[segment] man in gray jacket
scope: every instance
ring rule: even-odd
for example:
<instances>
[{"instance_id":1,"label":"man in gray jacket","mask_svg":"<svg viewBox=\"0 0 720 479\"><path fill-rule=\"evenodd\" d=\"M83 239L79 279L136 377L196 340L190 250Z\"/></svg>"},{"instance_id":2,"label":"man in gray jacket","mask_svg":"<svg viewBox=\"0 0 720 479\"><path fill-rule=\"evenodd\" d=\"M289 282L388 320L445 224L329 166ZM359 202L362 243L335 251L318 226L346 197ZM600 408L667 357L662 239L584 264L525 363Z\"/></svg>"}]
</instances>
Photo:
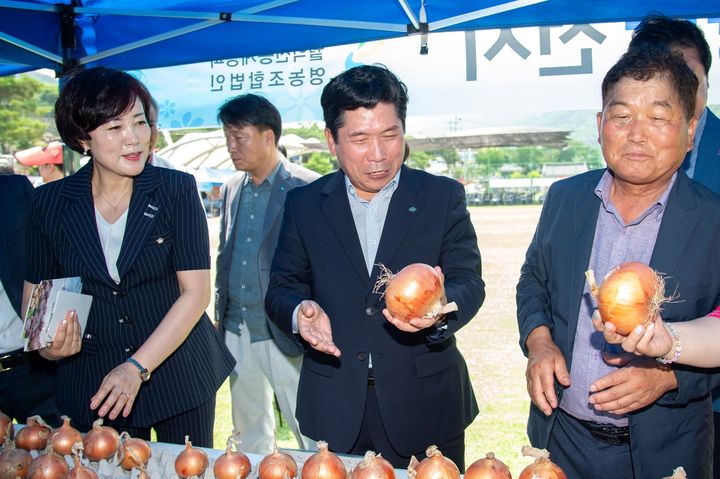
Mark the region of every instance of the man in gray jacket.
<instances>
[{"instance_id":1,"label":"man in gray jacket","mask_svg":"<svg viewBox=\"0 0 720 479\"><path fill-rule=\"evenodd\" d=\"M295 187L307 184L317 178L318 174L288 161L278 150L282 124L279 112L269 101L257 95L247 94L230 99L219 109L218 118L223 125L228 151L238 172L222 188L221 222L216 277L216 318L224 334L226 343L238 363L230 377L234 431L238 431L243 451L265 455L272 452L275 426L273 407L273 394L301 449L312 446L300 434L295 415L297 390L302 353L299 343L281 331L267 318L264 307L264 298L269 280L270 266L277 242L286 193Z\"/></svg>"}]
</instances>

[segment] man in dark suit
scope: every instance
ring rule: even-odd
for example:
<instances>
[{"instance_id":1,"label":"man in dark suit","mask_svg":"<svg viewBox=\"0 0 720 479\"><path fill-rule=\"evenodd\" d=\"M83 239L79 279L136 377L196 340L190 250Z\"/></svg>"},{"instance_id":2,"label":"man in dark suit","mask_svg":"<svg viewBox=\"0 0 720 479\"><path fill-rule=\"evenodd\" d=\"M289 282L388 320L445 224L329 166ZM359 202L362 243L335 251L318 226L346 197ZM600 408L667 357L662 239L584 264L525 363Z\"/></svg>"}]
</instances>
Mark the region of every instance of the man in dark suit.
<instances>
[{"instance_id":1,"label":"man in dark suit","mask_svg":"<svg viewBox=\"0 0 720 479\"><path fill-rule=\"evenodd\" d=\"M324 89L321 100L326 126L325 134L331 154L336 154L341 170L289 192L265 303L270 318L287 333L297 333L306 345L298 394L297 415L303 435L327 441L333 451L361 454L370 449L380 453L397 467L407 467L410 455L422 455L428 446L435 444L462 468L464 464L464 430L478 412L464 359L456 347L454 334L474 316L485 298L476 236L465 203L464 191L460 183L403 166L407 92L404 84L383 66L359 66L338 75ZM381 272L379 263L396 272L411 263L425 263L442 272L447 300L457 304L458 311L404 322L384 311L383 297L372 290Z\"/></svg>"},{"instance_id":2,"label":"man in dark suit","mask_svg":"<svg viewBox=\"0 0 720 479\"><path fill-rule=\"evenodd\" d=\"M593 269L598 280L622 262L637 261L647 264L665 276L665 295L680 298L664 305L662 316L669 321L685 321L710 313L720 301L720 250L716 247L720 231L720 197L689 180L681 167L686 152L692 148L696 120L694 113L697 79L679 55L638 50L625 54L602 81L603 111L597 115L599 139L608 168L573 177L553 184L547 196L537 229L529 248L518 285L517 300L521 347L528 357L527 384L532 403L527 431L534 446L547 448L568 476L589 479L604 477L641 478L663 477L682 464L690 477L711 478L711 455L712 433L709 392L715 378L705 372L685 367L667 367L647 358L636 357L625 364L607 353L601 333L595 332L590 320L596 305L584 277L584 271Z\"/></svg>"},{"instance_id":3,"label":"man in dark suit","mask_svg":"<svg viewBox=\"0 0 720 479\"><path fill-rule=\"evenodd\" d=\"M24 352L23 325L21 317L21 308L26 252L26 216L32 200L33 188L27 177L19 175L0 175L0 249L0 411L23 424L29 416L39 415L51 425L57 426L61 423L55 399L55 365L41 358L37 352Z\"/></svg>"},{"instance_id":4,"label":"man in dark suit","mask_svg":"<svg viewBox=\"0 0 720 479\"><path fill-rule=\"evenodd\" d=\"M223 104L218 113L218 118L222 124L229 154L238 172L223 186L217 266L215 311L217 323L224 332L225 342L237 361L230 378L233 424L244 451L264 455L272 452L275 438L274 397L301 449L309 447L300 433L295 414L302 350L298 342L268 320L264 307L264 299L269 280L270 266L277 242L285 197L288 191L317 179L321 175L289 161L277 150L282 128L281 114L268 100L257 95L247 94L232 98Z\"/></svg>"},{"instance_id":5,"label":"man in dark suit","mask_svg":"<svg viewBox=\"0 0 720 479\"><path fill-rule=\"evenodd\" d=\"M635 29L628 50L643 48L663 48L681 54L698 79L698 86L695 111L698 121L692 150L688 152L682 166L689 177L720 194L720 119L706 106L708 98L708 78L712 60L712 53L701 29L694 23L687 20L654 15L644 19Z\"/></svg>"}]
</instances>

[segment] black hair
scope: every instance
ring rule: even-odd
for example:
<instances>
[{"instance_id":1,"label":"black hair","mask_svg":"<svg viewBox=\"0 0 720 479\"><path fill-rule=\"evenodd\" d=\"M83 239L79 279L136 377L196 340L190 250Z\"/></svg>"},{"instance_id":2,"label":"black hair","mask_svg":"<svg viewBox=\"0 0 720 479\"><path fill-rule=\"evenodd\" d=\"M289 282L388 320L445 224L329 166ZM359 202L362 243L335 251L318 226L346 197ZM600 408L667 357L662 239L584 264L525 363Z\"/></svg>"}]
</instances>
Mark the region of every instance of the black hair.
<instances>
[{"instance_id":1,"label":"black hair","mask_svg":"<svg viewBox=\"0 0 720 479\"><path fill-rule=\"evenodd\" d=\"M332 134L333 138L337 141L337 132L344 124L344 112L362 108L373 109L379 102L393 104L404 129L408 102L407 87L397 76L384 66L380 65L364 65L349 69L335 77L326 85L321 96L321 102L325 124Z\"/></svg>"},{"instance_id":2,"label":"black hair","mask_svg":"<svg viewBox=\"0 0 720 479\"><path fill-rule=\"evenodd\" d=\"M71 76L64 85L55 104L55 122L61 138L68 147L80 153L85 153L81 141L90 140L90 133L102 125L122 115L130 110L137 99L139 98L146 112L152 100L147 88L137 79L124 71L103 67L94 67L81 70Z\"/></svg>"},{"instance_id":3,"label":"black hair","mask_svg":"<svg viewBox=\"0 0 720 479\"><path fill-rule=\"evenodd\" d=\"M264 97L253 94L244 94L227 100L218 110L217 119L225 126L235 126L239 127L250 126L256 127L259 131L264 131L268 129L272 130L275 136L275 144L277 147L282 131L282 121L280 113L274 105Z\"/></svg>"},{"instance_id":4,"label":"black hair","mask_svg":"<svg viewBox=\"0 0 720 479\"><path fill-rule=\"evenodd\" d=\"M707 75L710 69L712 61L712 54L703 32L697 25L690 21L677 18L672 18L661 15L653 14L644 18L634 30L628 49L646 48L650 47L658 49L662 48L671 49L678 47L689 48L696 50Z\"/></svg>"},{"instance_id":5,"label":"black hair","mask_svg":"<svg viewBox=\"0 0 720 479\"><path fill-rule=\"evenodd\" d=\"M625 53L620 59L607 73L602 82L602 100L604 108L613 89L623 78L631 78L638 81L647 81L654 78L663 78L667 80L678 97L686 119L689 120L694 116L696 96L699 81L694 73L679 54L666 51L648 48L631 50Z\"/></svg>"}]
</instances>

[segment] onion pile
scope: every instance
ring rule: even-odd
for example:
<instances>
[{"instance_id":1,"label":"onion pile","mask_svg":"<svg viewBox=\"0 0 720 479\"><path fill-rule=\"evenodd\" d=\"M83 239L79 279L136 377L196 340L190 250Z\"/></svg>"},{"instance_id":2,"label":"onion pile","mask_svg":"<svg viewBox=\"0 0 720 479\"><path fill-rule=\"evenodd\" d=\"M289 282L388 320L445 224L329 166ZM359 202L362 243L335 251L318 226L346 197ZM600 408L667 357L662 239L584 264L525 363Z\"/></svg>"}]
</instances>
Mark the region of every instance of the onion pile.
<instances>
[{"instance_id":1,"label":"onion pile","mask_svg":"<svg viewBox=\"0 0 720 479\"><path fill-rule=\"evenodd\" d=\"M353 469L350 479L395 479L395 474L393 466L379 454L376 455L373 451L367 451L362 461Z\"/></svg>"},{"instance_id":2,"label":"onion pile","mask_svg":"<svg viewBox=\"0 0 720 479\"><path fill-rule=\"evenodd\" d=\"M27 475L32 458L29 452L23 449L19 449L14 446L14 442L9 438L5 443L0 451L0 478L5 479L12 479L19 478L24 479Z\"/></svg>"},{"instance_id":3,"label":"onion pile","mask_svg":"<svg viewBox=\"0 0 720 479\"><path fill-rule=\"evenodd\" d=\"M63 479L67 476L69 469L64 457L54 452L50 444L44 453L37 456L29 465L27 479Z\"/></svg>"},{"instance_id":4,"label":"onion pile","mask_svg":"<svg viewBox=\"0 0 720 479\"><path fill-rule=\"evenodd\" d=\"M63 421L63 425L54 431L50 438L50 442L57 453L61 455L70 455L73 451L73 445L83 441L81 433L70 425L70 418L66 416L62 416Z\"/></svg>"},{"instance_id":5,"label":"onion pile","mask_svg":"<svg viewBox=\"0 0 720 479\"><path fill-rule=\"evenodd\" d=\"M501 461L496 458L492 452L487 453L485 458L476 461L468 467L464 475L464 479L512 479L511 473L506 465Z\"/></svg>"},{"instance_id":6,"label":"onion pile","mask_svg":"<svg viewBox=\"0 0 720 479\"><path fill-rule=\"evenodd\" d=\"M11 418L5 414L0 411L0 445L4 444L6 437L12 439L13 435L14 427Z\"/></svg>"},{"instance_id":7,"label":"onion pile","mask_svg":"<svg viewBox=\"0 0 720 479\"><path fill-rule=\"evenodd\" d=\"M388 311L394 317L408 323L412 318L421 318L428 319L457 309L455 304L443 305L445 294L441 275L431 266L421 263L414 263L405 267L395 274L381 264L381 273L374 287L373 292L378 293L385 285L384 297Z\"/></svg>"},{"instance_id":8,"label":"onion pile","mask_svg":"<svg viewBox=\"0 0 720 479\"><path fill-rule=\"evenodd\" d=\"M278 450L277 443L274 443L274 449L272 453L264 457L258 466L258 475L259 479L294 479L297 475L298 468L294 459L289 455Z\"/></svg>"},{"instance_id":9,"label":"onion pile","mask_svg":"<svg viewBox=\"0 0 720 479\"><path fill-rule=\"evenodd\" d=\"M121 438L120 453L121 460L120 465L124 470L128 471L134 468L139 468L146 465L152 454L151 448L147 442L141 439L130 437L127 432L123 432L120 437Z\"/></svg>"},{"instance_id":10,"label":"onion pile","mask_svg":"<svg viewBox=\"0 0 720 479\"><path fill-rule=\"evenodd\" d=\"M240 451L232 451L232 444L236 445L240 442L235 440L233 436L230 436L227 441L227 447L225 453L218 457L215 461L213 471L215 479L245 479L249 474L251 470L251 464L249 459L245 454Z\"/></svg>"},{"instance_id":11,"label":"onion pile","mask_svg":"<svg viewBox=\"0 0 720 479\"><path fill-rule=\"evenodd\" d=\"M640 262L627 262L619 265L607 274L599 288L596 284L593 271L589 270L586 274L592 293L597 299L599 312L604 322L612 322L615 326L618 333L622 335L628 335L637 325L644 325L652 321L660 311L662 303L669 299L664 296L664 279L650 267Z\"/></svg>"},{"instance_id":12,"label":"onion pile","mask_svg":"<svg viewBox=\"0 0 720 479\"><path fill-rule=\"evenodd\" d=\"M83 440L83 448L85 457L92 461L98 461L112 457L118 450L120 446L120 440L119 435L115 429L109 426L103 426L103 419L101 418L94 422L92 428L85 436Z\"/></svg>"},{"instance_id":13,"label":"onion pile","mask_svg":"<svg viewBox=\"0 0 720 479\"><path fill-rule=\"evenodd\" d=\"M302 479L346 479L346 470L344 465L338 456L334 453L329 451L327 442L318 440L317 445L318 451L308 458L304 464L301 473Z\"/></svg>"},{"instance_id":14,"label":"onion pile","mask_svg":"<svg viewBox=\"0 0 720 479\"><path fill-rule=\"evenodd\" d=\"M550 455L548 451L543 449L538 449L523 445L522 452L523 456L535 457L536 459L533 463L527 466L520 474L519 479L567 479L567 477L562 469L558 466L550 461Z\"/></svg>"},{"instance_id":15,"label":"onion pile","mask_svg":"<svg viewBox=\"0 0 720 479\"><path fill-rule=\"evenodd\" d=\"M426 449L426 458L418 462L414 455L412 457L408 469L408 476L412 479L460 479L461 475L457 465L450 459L444 456L436 446L432 445Z\"/></svg>"},{"instance_id":16,"label":"onion pile","mask_svg":"<svg viewBox=\"0 0 720 479\"><path fill-rule=\"evenodd\" d=\"M52 430L41 417L36 415L28 418L26 426L19 430L15 436L15 443L17 447L30 451L46 449Z\"/></svg>"},{"instance_id":17,"label":"onion pile","mask_svg":"<svg viewBox=\"0 0 720 479\"><path fill-rule=\"evenodd\" d=\"M188 436L185 436L185 441L186 447L177 457L175 461L175 470L178 476L183 479L193 476L199 476L203 474L207 468L209 463L208 457L206 453L200 449L193 448Z\"/></svg>"}]
</instances>

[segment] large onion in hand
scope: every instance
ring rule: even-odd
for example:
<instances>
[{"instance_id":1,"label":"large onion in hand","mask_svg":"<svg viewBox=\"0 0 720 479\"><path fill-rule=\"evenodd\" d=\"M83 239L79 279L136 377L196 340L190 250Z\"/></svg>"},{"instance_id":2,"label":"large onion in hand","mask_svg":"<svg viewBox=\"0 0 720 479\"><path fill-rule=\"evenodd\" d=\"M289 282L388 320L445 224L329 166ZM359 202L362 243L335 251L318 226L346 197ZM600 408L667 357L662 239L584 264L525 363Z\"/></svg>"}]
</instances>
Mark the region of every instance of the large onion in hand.
<instances>
[{"instance_id":1,"label":"large onion in hand","mask_svg":"<svg viewBox=\"0 0 720 479\"><path fill-rule=\"evenodd\" d=\"M175 461L175 471L180 478L187 478L193 476L199 476L203 474L207 468L209 464L208 456L203 450L192 447L192 444L189 440L189 436L185 436L185 441L186 447L177 457Z\"/></svg>"},{"instance_id":2,"label":"large onion in hand","mask_svg":"<svg viewBox=\"0 0 720 479\"><path fill-rule=\"evenodd\" d=\"M464 479L512 479L511 473L506 465L501 461L496 458L492 452L487 453L485 458L479 459L469 466L464 475Z\"/></svg>"},{"instance_id":3,"label":"large onion in hand","mask_svg":"<svg viewBox=\"0 0 720 479\"><path fill-rule=\"evenodd\" d=\"M413 263L401 269L398 273L394 274L384 266L380 265L382 272L376 283L373 291L377 293L385 285L384 297L388 311L394 317L408 323L412 318L423 318L427 319L437 316L443 312L443 303L445 295L441 275L431 266L421 263Z\"/></svg>"},{"instance_id":4,"label":"large onion in hand","mask_svg":"<svg viewBox=\"0 0 720 479\"><path fill-rule=\"evenodd\" d=\"M520 474L519 479L567 479L567 477L562 469L558 466L550 461L550 455L548 451L543 449L538 449L523 445L522 452L524 456L534 457L537 459L525 468Z\"/></svg>"},{"instance_id":5,"label":"large onion in hand","mask_svg":"<svg viewBox=\"0 0 720 479\"><path fill-rule=\"evenodd\" d=\"M436 446L432 445L426 449L426 458L418 462L414 455L412 457L408 469L408 476L412 479L460 479L461 474L456 464L450 459L444 456Z\"/></svg>"},{"instance_id":6,"label":"large onion in hand","mask_svg":"<svg viewBox=\"0 0 720 479\"><path fill-rule=\"evenodd\" d=\"M599 312L604 322L611 322L616 327L616 331L622 335L628 335L637 325L644 325L652 321L659 312L663 302L667 300L664 296L664 279L647 265L639 262L627 262L619 265L608 273L599 287L595 284L594 274L591 270L586 273L592 294L597 298Z\"/></svg>"},{"instance_id":7,"label":"large onion in hand","mask_svg":"<svg viewBox=\"0 0 720 479\"><path fill-rule=\"evenodd\" d=\"M318 440L317 445L318 451L308 458L304 464L301 473L302 479L346 479L346 470L344 465L338 456L334 453L329 451L327 442Z\"/></svg>"},{"instance_id":8,"label":"large onion in hand","mask_svg":"<svg viewBox=\"0 0 720 479\"><path fill-rule=\"evenodd\" d=\"M352 471L350 479L395 479L395 474L393 466L379 454L376 455L373 451L367 451L363 459Z\"/></svg>"},{"instance_id":9,"label":"large onion in hand","mask_svg":"<svg viewBox=\"0 0 720 479\"><path fill-rule=\"evenodd\" d=\"M28 418L25 426L16 433L15 438L15 443L17 447L30 451L45 449L52 432L51 426L50 428L41 417L36 415Z\"/></svg>"},{"instance_id":10,"label":"large onion in hand","mask_svg":"<svg viewBox=\"0 0 720 479\"><path fill-rule=\"evenodd\" d=\"M66 416L61 416L64 422L62 426L56 429L51 436L50 441L55 451L61 455L70 455L73 451L72 449L74 444L83 441L81 433L70 425L70 418Z\"/></svg>"},{"instance_id":11,"label":"large onion in hand","mask_svg":"<svg viewBox=\"0 0 720 479\"><path fill-rule=\"evenodd\" d=\"M258 466L258 475L259 479L294 479L297 475L297 464L291 456L278 450L277 443L274 443L274 449L272 453L264 457Z\"/></svg>"},{"instance_id":12,"label":"large onion in hand","mask_svg":"<svg viewBox=\"0 0 720 479\"><path fill-rule=\"evenodd\" d=\"M85 457L92 461L98 461L112 457L118 450L120 446L120 439L119 435L115 429L109 426L103 426L103 419L101 418L94 422L91 430L87 432L83 440L83 449Z\"/></svg>"}]
</instances>

